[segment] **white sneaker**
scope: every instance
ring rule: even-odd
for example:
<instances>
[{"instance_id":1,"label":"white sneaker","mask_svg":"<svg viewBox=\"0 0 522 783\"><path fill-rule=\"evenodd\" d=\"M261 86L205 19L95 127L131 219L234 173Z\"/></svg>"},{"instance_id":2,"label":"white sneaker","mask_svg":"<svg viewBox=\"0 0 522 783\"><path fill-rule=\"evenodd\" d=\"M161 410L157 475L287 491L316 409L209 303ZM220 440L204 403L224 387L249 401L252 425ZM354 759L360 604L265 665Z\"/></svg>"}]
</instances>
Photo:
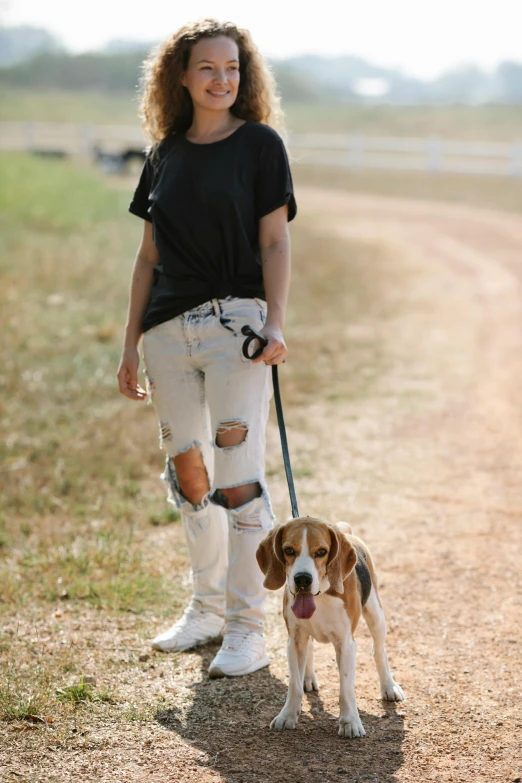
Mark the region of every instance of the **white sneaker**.
<instances>
[{"instance_id":1,"label":"white sneaker","mask_svg":"<svg viewBox=\"0 0 522 783\"><path fill-rule=\"evenodd\" d=\"M225 634L222 646L209 667L209 677L236 676L248 674L269 665L269 658L266 651L266 643L263 636L253 631L247 631L243 633L233 632Z\"/></svg>"},{"instance_id":2,"label":"white sneaker","mask_svg":"<svg viewBox=\"0 0 522 783\"><path fill-rule=\"evenodd\" d=\"M224 618L210 612L202 612L190 607L184 611L184 615L166 631L153 639L151 643L153 648L167 652L181 652L206 643L221 635L224 627Z\"/></svg>"}]
</instances>

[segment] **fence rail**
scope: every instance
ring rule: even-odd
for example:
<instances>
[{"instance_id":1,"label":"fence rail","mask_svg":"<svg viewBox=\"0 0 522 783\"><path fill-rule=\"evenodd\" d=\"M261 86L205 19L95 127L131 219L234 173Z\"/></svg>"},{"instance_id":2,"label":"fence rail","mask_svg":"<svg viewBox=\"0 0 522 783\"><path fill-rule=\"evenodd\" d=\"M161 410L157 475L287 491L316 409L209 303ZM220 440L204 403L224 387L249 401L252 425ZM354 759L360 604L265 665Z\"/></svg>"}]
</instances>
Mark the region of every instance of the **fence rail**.
<instances>
[{"instance_id":1,"label":"fence rail","mask_svg":"<svg viewBox=\"0 0 522 783\"><path fill-rule=\"evenodd\" d=\"M514 143L480 143L432 138L402 138L322 133L292 133L289 139L289 147L294 164L333 166L355 170L374 169L435 173L459 173L508 177L522 177L522 141ZM146 143L138 126L86 125L28 122L0 122L0 149L38 152L44 154L93 156L96 152L115 157L129 151L140 152Z\"/></svg>"},{"instance_id":2,"label":"fence rail","mask_svg":"<svg viewBox=\"0 0 522 783\"><path fill-rule=\"evenodd\" d=\"M433 138L416 138L372 137L338 134L305 134L291 134L289 145L295 162L316 165L343 167L350 169L385 169L439 173L460 173L508 177L522 177L522 141L517 143L481 142L466 142Z\"/></svg>"}]
</instances>

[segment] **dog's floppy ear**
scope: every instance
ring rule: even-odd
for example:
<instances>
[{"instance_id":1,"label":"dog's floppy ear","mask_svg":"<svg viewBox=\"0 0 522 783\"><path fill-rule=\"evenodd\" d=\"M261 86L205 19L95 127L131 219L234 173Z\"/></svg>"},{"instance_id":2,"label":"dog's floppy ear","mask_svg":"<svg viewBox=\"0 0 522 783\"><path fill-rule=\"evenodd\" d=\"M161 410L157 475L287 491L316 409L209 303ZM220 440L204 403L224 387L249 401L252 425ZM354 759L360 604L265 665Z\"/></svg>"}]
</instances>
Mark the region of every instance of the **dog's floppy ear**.
<instances>
[{"instance_id":1,"label":"dog's floppy ear","mask_svg":"<svg viewBox=\"0 0 522 783\"><path fill-rule=\"evenodd\" d=\"M285 582L286 576L284 556L282 550L282 538L284 525L278 525L271 531L264 540L260 543L256 552L256 559L261 570L265 576L264 587L270 590L278 590Z\"/></svg>"},{"instance_id":2,"label":"dog's floppy ear","mask_svg":"<svg viewBox=\"0 0 522 783\"><path fill-rule=\"evenodd\" d=\"M326 568L326 573L331 587L336 593L344 594L344 581L356 565L357 557L355 549L342 532L335 525L327 525L331 536L331 547L329 552L329 556Z\"/></svg>"}]
</instances>

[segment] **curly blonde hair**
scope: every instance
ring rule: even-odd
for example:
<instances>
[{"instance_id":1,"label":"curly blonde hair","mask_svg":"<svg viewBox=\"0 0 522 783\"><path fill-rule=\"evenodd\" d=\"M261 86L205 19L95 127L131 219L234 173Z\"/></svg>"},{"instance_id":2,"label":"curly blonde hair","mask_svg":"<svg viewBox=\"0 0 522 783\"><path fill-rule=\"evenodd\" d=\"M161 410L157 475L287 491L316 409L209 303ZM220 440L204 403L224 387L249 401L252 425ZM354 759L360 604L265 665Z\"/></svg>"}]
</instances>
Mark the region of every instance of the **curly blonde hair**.
<instances>
[{"instance_id":1,"label":"curly blonde hair","mask_svg":"<svg viewBox=\"0 0 522 783\"><path fill-rule=\"evenodd\" d=\"M187 69L192 46L201 39L225 36L235 41L239 51L240 82L237 98L230 111L238 118L260 122L270 126L284 136L285 132L284 119L274 77L252 39L248 30L239 28L231 22L221 22L215 19L208 18L185 25L163 42L160 46L143 64L142 94L140 108L143 130L154 146L172 133L185 133L193 122L193 104L187 89L181 85L182 73Z\"/></svg>"}]
</instances>

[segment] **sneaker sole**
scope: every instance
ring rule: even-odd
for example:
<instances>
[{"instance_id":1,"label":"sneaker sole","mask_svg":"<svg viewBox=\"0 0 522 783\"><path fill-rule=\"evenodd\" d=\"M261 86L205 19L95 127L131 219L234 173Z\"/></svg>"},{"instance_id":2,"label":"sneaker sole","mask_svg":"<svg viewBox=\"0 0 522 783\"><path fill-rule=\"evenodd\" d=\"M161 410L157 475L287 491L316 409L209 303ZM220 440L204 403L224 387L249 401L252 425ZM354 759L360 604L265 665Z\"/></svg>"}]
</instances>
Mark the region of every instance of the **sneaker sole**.
<instances>
[{"instance_id":1,"label":"sneaker sole","mask_svg":"<svg viewBox=\"0 0 522 783\"><path fill-rule=\"evenodd\" d=\"M211 666L208 671L209 677L214 678L229 676L229 677L246 675L254 672L269 665L270 661L269 657L266 656L261 659L251 664L247 667L241 670L232 672L230 671L224 671L218 666Z\"/></svg>"},{"instance_id":2,"label":"sneaker sole","mask_svg":"<svg viewBox=\"0 0 522 783\"><path fill-rule=\"evenodd\" d=\"M223 637L221 632L215 636L209 637L203 640L188 645L180 646L171 646L167 643L157 642L151 642L151 647L155 650L170 653L184 652L219 640Z\"/></svg>"}]
</instances>

